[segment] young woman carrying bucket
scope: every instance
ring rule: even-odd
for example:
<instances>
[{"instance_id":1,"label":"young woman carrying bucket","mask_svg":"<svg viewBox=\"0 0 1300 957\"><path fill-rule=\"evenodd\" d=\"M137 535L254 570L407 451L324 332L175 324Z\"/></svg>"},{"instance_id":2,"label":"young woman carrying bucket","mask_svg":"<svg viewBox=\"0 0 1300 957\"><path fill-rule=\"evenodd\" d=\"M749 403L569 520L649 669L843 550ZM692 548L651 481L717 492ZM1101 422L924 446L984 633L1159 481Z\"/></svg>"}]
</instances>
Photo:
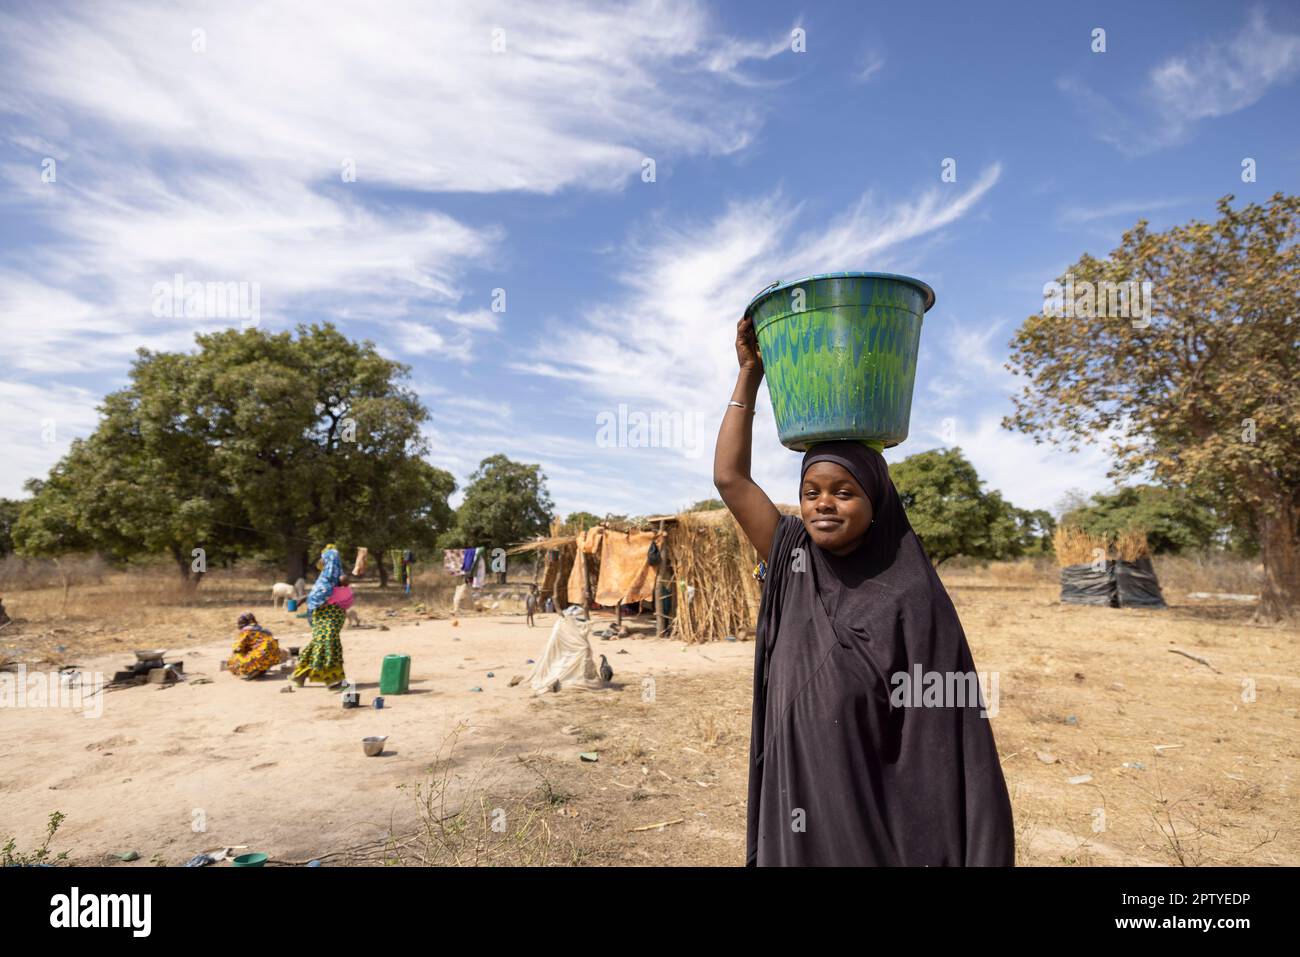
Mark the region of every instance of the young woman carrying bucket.
<instances>
[{"instance_id":1,"label":"young woman carrying bucket","mask_svg":"<svg viewBox=\"0 0 1300 957\"><path fill-rule=\"evenodd\" d=\"M1011 805L968 644L954 607L910 525L882 455L872 438L824 439L806 446L800 479L800 516L783 516L750 475L753 413L764 366L750 308L735 331L740 373L717 440L713 478L721 497L767 565L757 631L748 799L746 864L750 866L812 865L1013 866L1014 836ZM856 383L832 381L828 389L852 389Z\"/></svg>"}]
</instances>

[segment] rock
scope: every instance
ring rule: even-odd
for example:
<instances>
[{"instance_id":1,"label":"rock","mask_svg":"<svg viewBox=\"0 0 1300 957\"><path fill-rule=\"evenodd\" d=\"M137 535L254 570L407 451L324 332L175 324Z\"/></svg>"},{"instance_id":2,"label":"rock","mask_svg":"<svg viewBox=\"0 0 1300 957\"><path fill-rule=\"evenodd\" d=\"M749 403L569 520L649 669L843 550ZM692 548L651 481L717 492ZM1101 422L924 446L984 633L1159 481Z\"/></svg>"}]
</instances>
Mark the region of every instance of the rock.
<instances>
[{"instance_id":1,"label":"rock","mask_svg":"<svg viewBox=\"0 0 1300 957\"><path fill-rule=\"evenodd\" d=\"M523 681L524 676L520 675L514 675L510 680L508 684L509 687L513 687L517 685Z\"/></svg>"},{"instance_id":2,"label":"rock","mask_svg":"<svg viewBox=\"0 0 1300 957\"><path fill-rule=\"evenodd\" d=\"M599 758L598 752L582 752L578 755L581 761L590 762L597 762Z\"/></svg>"},{"instance_id":3,"label":"rock","mask_svg":"<svg viewBox=\"0 0 1300 957\"><path fill-rule=\"evenodd\" d=\"M1072 777L1067 779L1067 784L1075 785L1087 783L1092 780L1092 776L1086 774Z\"/></svg>"},{"instance_id":4,"label":"rock","mask_svg":"<svg viewBox=\"0 0 1300 957\"><path fill-rule=\"evenodd\" d=\"M1056 756L1048 752L1042 751L1036 751L1036 756L1042 763L1049 764L1057 763L1058 759Z\"/></svg>"}]
</instances>

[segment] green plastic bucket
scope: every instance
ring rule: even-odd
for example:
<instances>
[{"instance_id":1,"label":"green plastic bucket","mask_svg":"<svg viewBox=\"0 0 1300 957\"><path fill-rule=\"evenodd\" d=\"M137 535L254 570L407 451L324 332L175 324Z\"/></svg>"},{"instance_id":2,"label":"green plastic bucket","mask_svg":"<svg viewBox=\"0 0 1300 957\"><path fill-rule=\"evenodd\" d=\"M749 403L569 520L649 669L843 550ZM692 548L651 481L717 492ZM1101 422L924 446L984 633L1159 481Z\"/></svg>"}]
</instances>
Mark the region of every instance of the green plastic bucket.
<instances>
[{"instance_id":1,"label":"green plastic bucket","mask_svg":"<svg viewBox=\"0 0 1300 957\"><path fill-rule=\"evenodd\" d=\"M770 286L752 300L744 313L753 319L780 441L787 448L801 452L817 442L845 439L859 441L879 451L899 444L907 438L923 314L935 303L934 291L922 281L900 275L871 272L845 272L819 275Z\"/></svg>"}]
</instances>

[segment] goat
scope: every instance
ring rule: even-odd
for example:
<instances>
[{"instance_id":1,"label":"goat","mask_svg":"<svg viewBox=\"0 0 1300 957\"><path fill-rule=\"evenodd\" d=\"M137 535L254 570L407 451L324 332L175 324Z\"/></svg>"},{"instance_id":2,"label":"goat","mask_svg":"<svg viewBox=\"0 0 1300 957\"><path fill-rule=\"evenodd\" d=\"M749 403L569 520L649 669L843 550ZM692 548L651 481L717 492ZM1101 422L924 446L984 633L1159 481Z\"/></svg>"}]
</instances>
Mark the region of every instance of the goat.
<instances>
[{"instance_id":1,"label":"goat","mask_svg":"<svg viewBox=\"0 0 1300 957\"><path fill-rule=\"evenodd\" d=\"M273 608L278 607L281 600L296 599L300 597L293 585L281 582L273 585L271 590L272 594L272 604Z\"/></svg>"}]
</instances>

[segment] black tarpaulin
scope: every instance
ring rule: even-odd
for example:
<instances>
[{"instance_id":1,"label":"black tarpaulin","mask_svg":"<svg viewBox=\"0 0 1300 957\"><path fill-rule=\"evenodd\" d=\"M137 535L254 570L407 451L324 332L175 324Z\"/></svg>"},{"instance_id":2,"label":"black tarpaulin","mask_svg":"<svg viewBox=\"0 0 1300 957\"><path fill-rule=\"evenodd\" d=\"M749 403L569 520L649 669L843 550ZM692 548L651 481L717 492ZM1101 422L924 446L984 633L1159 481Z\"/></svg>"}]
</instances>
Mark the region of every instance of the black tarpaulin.
<instances>
[{"instance_id":1,"label":"black tarpaulin","mask_svg":"<svg viewBox=\"0 0 1300 957\"><path fill-rule=\"evenodd\" d=\"M1065 603L1118 607L1118 599L1116 582L1115 561L1107 559L1104 568L1098 568L1093 564L1080 564L1065 566L1060 569L1061 583L1060 602Z\"/></svg>"},{"instance_id":2,"label":"black tarpaulin","mask_svg":"<svg viewBox=\"0 0 1300 957\"><path fill-rule=\"evenodd\" d=\"M1115 573L1118 607L1167 608L1150 557L1142 557L1133 562L1121 560L1116 563Z\"/></svg>"}]
</instances>

